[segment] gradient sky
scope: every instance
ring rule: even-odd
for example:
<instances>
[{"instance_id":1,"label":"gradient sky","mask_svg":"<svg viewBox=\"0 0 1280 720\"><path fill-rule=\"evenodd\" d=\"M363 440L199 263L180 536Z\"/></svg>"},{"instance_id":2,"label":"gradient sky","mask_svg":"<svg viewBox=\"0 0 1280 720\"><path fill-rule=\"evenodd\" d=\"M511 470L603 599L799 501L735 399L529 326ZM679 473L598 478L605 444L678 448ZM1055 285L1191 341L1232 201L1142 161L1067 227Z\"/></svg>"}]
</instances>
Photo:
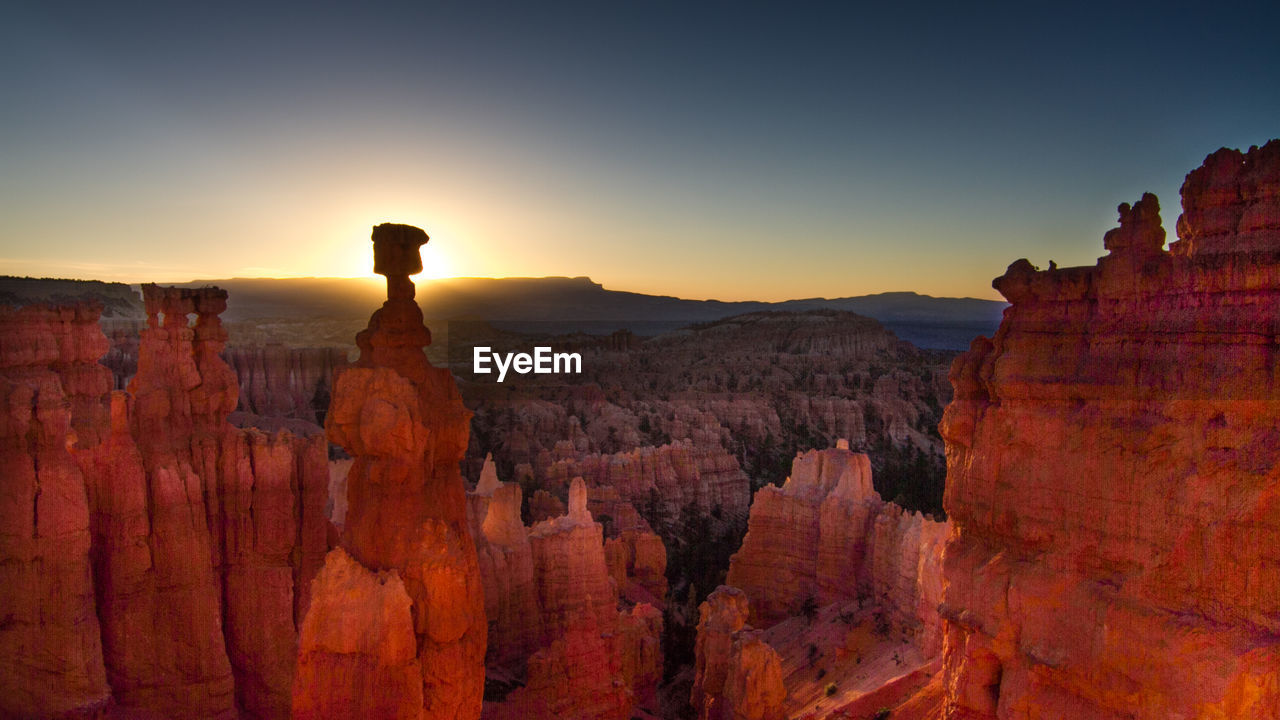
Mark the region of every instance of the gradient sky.
<instances>
[{"instance_id":1,"label":"gradient sky","mask_svg":"<svg viewBox=\"0 0 1280 720\"><path fill-rule=\"evenodd\" d=\"M1093 264L1119 203L1156 191L1172 237L1182 177L1219 146L1246 148L1280 135L1280 2L1231 6L1020 4L878 4L869 10L852 3L669 3L604 1L581 3L413 3L358 10L322 2L266 8L232 3L8 3L0 18L0 273L140 281L247 276L360 276L370 269L369 226L385 220L418 224L434 238L424 254L429 274L492 276L588 275L610 288L702 298L771 300L909 290L935 295L997 297L989 281L1020 256L1040 266Z\"/></svg>"}]
</instances>

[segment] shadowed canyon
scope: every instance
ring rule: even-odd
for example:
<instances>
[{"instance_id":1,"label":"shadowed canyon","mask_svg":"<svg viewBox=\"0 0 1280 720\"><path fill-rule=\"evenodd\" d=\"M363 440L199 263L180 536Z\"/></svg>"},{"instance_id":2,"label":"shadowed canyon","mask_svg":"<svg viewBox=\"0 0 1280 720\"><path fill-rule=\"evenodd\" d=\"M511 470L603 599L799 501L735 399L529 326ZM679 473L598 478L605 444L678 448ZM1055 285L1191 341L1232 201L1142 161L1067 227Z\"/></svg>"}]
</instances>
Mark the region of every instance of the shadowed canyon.
<instances>
[{"instance_id":1,"label":"shadowed canyon","mask_svg":"<svg viewBox=\"0 0 1280 720\"><path fill-rule=\"evenodd\" d=\"M334 308L290 306L265 284L235 312L236 287L142 285L140 296L119 283L5 279L0 319L0 716L18 718L425 718L456 720L686 718L702 720L860 719L1280 719L1280 139L1245 151L1219 149L1186 176L1171 243L1154 194L1121 205L1096 266L1040 269L1020 259L992 283L1008 303L976 306L874 320L869 299L731 304L612 294L586 281L522 282L521 301L414 284L427 234L407 224L374 226L371 247L386 295L332 294ZM494 380L469 367L474 346L514 350L539 344L582 355L582 373ZM1000 324L958 353L952 340L994 309Z\"/></svg>"}]
</instances>

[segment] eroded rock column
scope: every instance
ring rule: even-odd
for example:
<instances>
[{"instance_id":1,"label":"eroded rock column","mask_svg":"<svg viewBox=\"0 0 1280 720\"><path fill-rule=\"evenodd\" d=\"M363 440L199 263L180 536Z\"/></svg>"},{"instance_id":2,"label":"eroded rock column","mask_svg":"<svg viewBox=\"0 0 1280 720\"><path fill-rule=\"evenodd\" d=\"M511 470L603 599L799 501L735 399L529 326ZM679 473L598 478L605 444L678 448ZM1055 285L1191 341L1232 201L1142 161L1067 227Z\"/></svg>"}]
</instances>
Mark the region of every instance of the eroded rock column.
<instances>
[{"instance_id":1,"label":"eroded rock column","mask_svg":"<svg viewBox=\"0 0 1280 720\"><path fill-rule=\"evenodd\" d=\"M313 587L312 607L302 627L293 701L295 718L360 717L470 719L479 718L483 690L486 625L484 599L475 547L467 526L465 493L459 465L468 441L470 416L447 369L432 367L422 350L432 339L414 299L415 289L409 276L422 270L419 248L429 239L421 229L405 225L384 224L373 228L375 271L387 277L388 298L357 338L360 360L336 376L326 427L330 440L343 446L355 459L348 477L348 507L340 549L330 553ZM378 602L346 603L353 594L376 596ZM405 624L402 610L407 607L411 623Z\"/></svg>"}]
</instances>

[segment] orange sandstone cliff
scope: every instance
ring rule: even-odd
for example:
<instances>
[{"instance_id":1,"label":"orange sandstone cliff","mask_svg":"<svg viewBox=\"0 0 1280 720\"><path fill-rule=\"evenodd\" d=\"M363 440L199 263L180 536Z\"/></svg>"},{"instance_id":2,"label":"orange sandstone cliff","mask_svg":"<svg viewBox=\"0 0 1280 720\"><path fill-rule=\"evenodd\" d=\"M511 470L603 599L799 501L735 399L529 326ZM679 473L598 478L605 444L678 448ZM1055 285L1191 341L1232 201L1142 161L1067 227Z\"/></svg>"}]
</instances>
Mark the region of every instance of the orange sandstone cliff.
<instances>
[{"instance_id":1,"label":"orange sandstone cliff","mask_svg":"<svg viewBox=\"0 0 1280 720\"><path fill-rule=\"evenodd\" d=\"M1280 718L1280 345L1280 140L1246 152L1219 150L1186 177L1177 240L1166 251L1157 200L1152 194L1120 207L1120 226L1103 238L1108 253L1095 267L1037 270L1021 259L993 284L1012 304L994 338L978 340L951 368L956 395L941 424L949 463L945 505L955 527L945 552L945 710L947 718Z\"/></svg>"},{"instance_id":2,"label":"orange sandstone cliff","mask_svg":"<svg viewBox=\"0 0 1280 720\"><path fill-rule=\"evenodd\" d=\"M215 288L184 290L143 286L148 321L139 344L138 371L126 391L112 391L111 372L96 361L108 350L94 304L0 310L0 366L6 411L0 451L6 458L0 533L7 577L0 584L4 607L17 609L1 631L6 691L0 694L0 715L25 717L55 717L103 710L128 717L287 718L298 620L306 609L308 585L326 548L324 439L238 430L225 421L237 398L236 379L218 354L227 338L218 318L227 294Z\"/></svg>"},{"instance_id":3,"label":"orange sandstone cliff","mask_svg":"<svg viewBox=\"0 0 1280 720\"><path fill-rule=\"evenodd\" d=\"M105 707L110 699L95 601L91 559L90 506L83 475L67 446L74 444L75 406L91 408L110 387L110 372L95 363L108 344L96 324L101 308L87 305L67 307L30 306L15 310L0 307L0 466L4 469L0 491L0 609L0 715L56 717ZM80 424L85 433L102 432L100 421Z\"/></svg>"},{"instance_id":4,"label":"orange sandstone cliff","mask_svg":"<svg viewBox=\"0 0 1280 720\"><path fill-rule=\"evenodd\" d=\"M755 494L742 547L732 558L725 584L744 590L750 599L752 623L764 627L801 613L807 605L814 608L861 598L879 605L890 618L917 633L928 655L940 648L941 622L936 610L941 594L941 551L950 526L883 501L873 488L869 457L851 451L843 439L835 449L815 450L796 456L790 476L783 487L765 486Z\"/></svg>"},{"instance_id":5,"label":"orange sandstone cliff","mask_svg":"<svg viewBox=\"0 0 1280 720\"><path fill-rule=\"evenodd\" d=\"M950 526L883 501L873 488L869 457L851 451L842 439L835 448L798 454L784 487L766 486L756 493L741 549L732 558L726 582L701 605L695 649L695 679L690 701L700 718L861 717L862 707L892 707L918 692L938 672L943 624L937 609L942 593L942 551Z\"/></svg>"},{"instance_id":6,"label":"orange sandstone cliff","mask_svg":"<svg viewBox=\"0 0 1280 720\"><path fill-rule=\"evenodd\" d=\"M293 698L294 718L431 718L462 720L480 717L486 642L485 600L475 546L467 526L465 492L459 466L468 442L470 416L447 369L432 367L422 350L430 341L409 275L422 271L419 248L429 238L412 226L385 224L373 228L375 271L387 277L388 299L357 337L360 356L354 366L338 371L326 424L328 436L355 457L347 478L347 505L340 548L329 554L314 584L311 609L302 625Z\"/></svg>"}]
</instances>

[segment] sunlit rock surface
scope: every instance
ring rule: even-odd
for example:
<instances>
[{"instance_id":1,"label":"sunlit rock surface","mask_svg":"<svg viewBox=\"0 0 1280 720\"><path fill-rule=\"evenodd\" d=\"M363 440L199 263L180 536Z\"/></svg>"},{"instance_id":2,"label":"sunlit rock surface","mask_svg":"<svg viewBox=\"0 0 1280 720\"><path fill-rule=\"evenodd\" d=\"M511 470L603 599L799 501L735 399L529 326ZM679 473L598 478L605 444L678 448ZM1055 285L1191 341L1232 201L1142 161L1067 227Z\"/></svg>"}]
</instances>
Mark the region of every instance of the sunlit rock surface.
<instances>
[{"instance_id":1,"label":"sunlit rock surface","mask_svg":"<svg viewBox=\"0 0 1280 720\"><path fill-rule=\"evenodd\" d=\"M663 665L661 646L663 623L661 611L647 601L619 603L619 586L632 588L633 595L648 595L659 588L651 573L665 566L665 550L655 535L634 535L605 542L602 525L594 521L588 507L588 489L580 477L571 482L568 512L527 529L519 523L520 487L498 482L487 468L469 499L474 527L483 512L479 545L488 605L498 613L490 618L489 668L496 677L524 677L522 685L498 701L485 704L485 718L630 718L639 707L654 708ZM623 555L620 567L607 561L610 553Z\"/></svg>"},{"instance_id":2,"label":"sunlit rock surface","mask_svg":"<svg viewBox=\"0 0 1280 720\"><path fill-rule=\"evenodd\" d=\"M784 487L767 486L756 492L743 545L731 560L726 582L702 604L696 644L695 678L691 701L701 717L860 717L841 713L845 705L856 710L878 698L889 709L905 703L939 675L942 625L938 610L942 589L942 551L950 525L883 501L873 487L870 458L851 451L846 440L839 440L835 448L798 454ZM928 708L939 707L936 691Z\"/></svg>"},{"instance_id":3,"label":"sunlit rock surface","mask_svg":"<svg viewBox=\"0 0 1280 720\"><path fill-rule=\"evenodd\" d=\"M476 489L468 494L468 518L476 546L485 595L485 608L488 621L488 644L486 664L491 667L520 667L534 651L541 647L544 636L535 575L533 555L527 530L520 518L522 494L518 484L500 482L490 457L488 458Z\"/></svg>"},{"instance_id":4,"label":"sunlit rock surface","mask_svg":"<svg viewBox=\"0 0 1280 720\"><path fill-rule=\"evenodd\" d=\"M83 474L68 449L77 434L74 407L92 408L110 387L110 373L95 362L106 350L106 340L96 324L102 306L87 303L71 307L31 306L20 309L0 308L0 463L5 477L0 486L0 622L0 716L37 717L89 711L106 706L109 696L90 556L90 507ZM86 437L105 431L101 417L80 425Z\"/></svg>"},{"instance_id":5,"label":"sunlit rock surface","mask_svg":"<svg viewBox=\"0 0 1280 720\"><path fill-rule=\"evenodd\" d=\"M1109 253L1094 267L1037 270L1021 259L993 284L1012 303L995 338L977 340L951 369L956 396L942 423L948 458L947 509L955 528L945 552L946 710L950 718L1277 718L1280 707L1280 365L1280 140L1259 149L1215 152L1184 182L1177 241L1165 252L1156 197L1120 206L1120 225L1103 239Z\"/></svg>"},{"instance_id":6,"label":"sunlit rock surface","mask_svg":"<svg viewBox=\"0 0 1280 720\"><path fill-rule=\"evenodd\" d=\"M743 590L751 600L752 622L764 628L809 609L860 598L878 604L895 621L918 635L927 655L938 650L941 628L936 608L941 595L941 551L949 526L883 501L873 488L868 456L850 451L842 440L835 449L809 451L795 457L791 476L783 487L765 486L756 493L742 547L732 558L725 583Z\"/></svg>"},{"instance_id":7,"label":"sunlit rock surface","mask_svg":"<svg viewBox=\"0 0 1280 720\"><path fill-rule=\"evenodd\" d=\"M722 585L701 604L695 649L695 676L690 701L700 720L778 720L787 717L785 702L787 693L783 680L781 656L761 637L760 631L748 627L749 601L743 590Z\"/></svg>"},{"instance_id":8,"label":"sunlit rock surface","mask_svg":"<svg viewBox=\"0 0 1280 720\"><path fill-rule=\"evenodd\" d=\"M0 536L41 538L40 516L57 511L61 540L44 548L39 582L0 582L14 608L43 607L40 638L4 654L15 666L6 676L24 689L5 694L6 712L26 717L51 717L92 705L123 716L287 718L298 621L307 604L309 584L326 550L324 441L238 430L225 422L238 394L234 375L218 355L226 339L217 315L225 308L226 293L215 288L188 290L143 286L147 324L137 345L137 372L126 391L112 391L111 371L96 362L107 351L107 340L98 326L98 306L30 307L3 313L6 341L29 338L0 350L9 413L17 419L36 409L40 434L26 430L5 438L0 452L18 453L11 467L21 468L20 456L31 456L33 438L61 451L41 450L35 494L28 500L25 524L36 518L35 533L19 530L19 515L0 519ZM79 650L52 647L48 639L61 637L59 614L72 596L88 602L78 609ZM40 676L53 662L69 665L58 682ZM58 411L40 411L59 394ZM105 674L105 684L93 685L97 667ZM83 567L90 573L69 573L63 567ZM89 670L74 668L84 658Z\"/></svg>"}]
</instances>

